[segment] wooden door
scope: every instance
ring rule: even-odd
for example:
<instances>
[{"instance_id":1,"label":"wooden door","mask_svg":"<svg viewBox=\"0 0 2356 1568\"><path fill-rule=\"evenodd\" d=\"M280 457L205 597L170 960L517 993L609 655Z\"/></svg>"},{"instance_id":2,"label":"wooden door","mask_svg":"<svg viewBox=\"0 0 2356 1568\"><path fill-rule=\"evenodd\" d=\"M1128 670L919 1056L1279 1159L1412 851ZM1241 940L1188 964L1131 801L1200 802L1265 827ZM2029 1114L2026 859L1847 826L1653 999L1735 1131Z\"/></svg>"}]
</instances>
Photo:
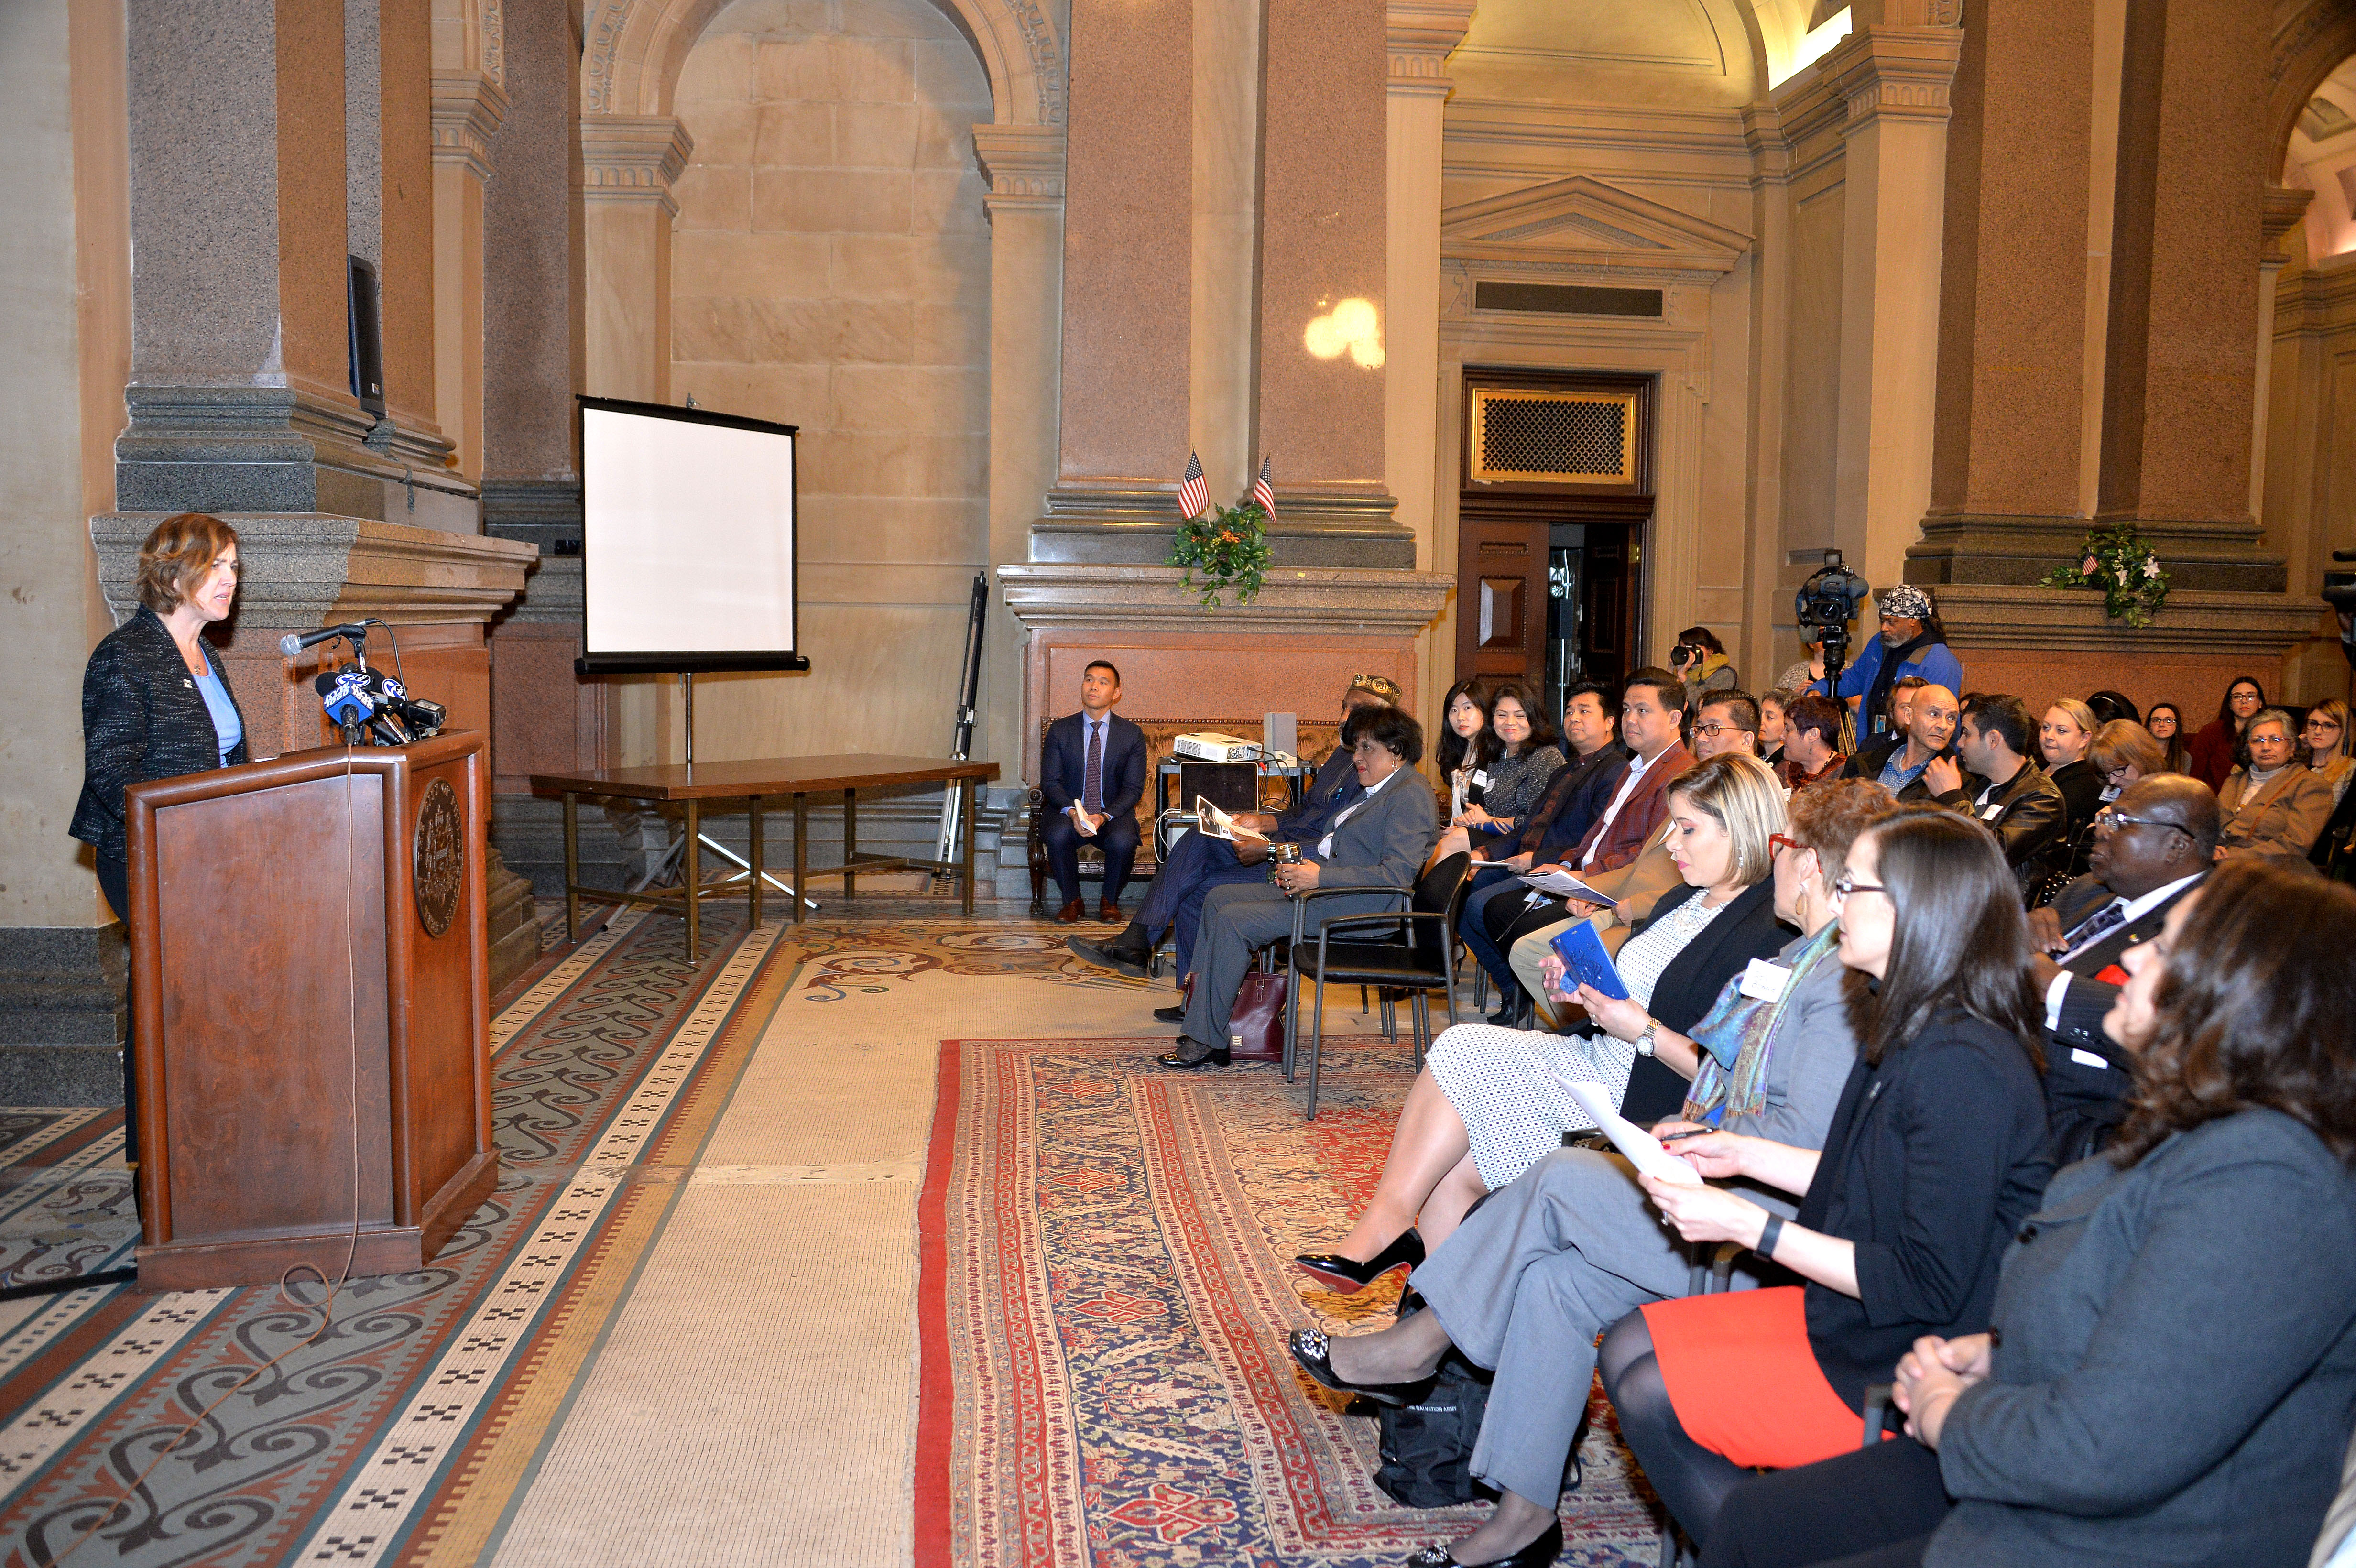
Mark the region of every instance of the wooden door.
<instances>
[{"instance_id":1,"label":"wooden door","mask_svg":"<svg viewBox=\"0 0 2356 1568\"><path fill-rule=\"evenodd\" d=\"M1478 677L1489 682L1517 678L1536 684L1544 682L1549 528L1546 521L1466 517L1460 521L1456 678Z\"/></svg>"},{"instance_id":2,"label":"wooden door","mask_svg":"<svg viewBox=\"0 0 2356 1568\"><path fill-rule=\"evenodd\" d=\"M1640 651L1641 527L1617 528L1590 524L1587 531L1581 610L1582 656L1587 677L1616 686L1644 663Z\"/></svg>"}]
</instances>

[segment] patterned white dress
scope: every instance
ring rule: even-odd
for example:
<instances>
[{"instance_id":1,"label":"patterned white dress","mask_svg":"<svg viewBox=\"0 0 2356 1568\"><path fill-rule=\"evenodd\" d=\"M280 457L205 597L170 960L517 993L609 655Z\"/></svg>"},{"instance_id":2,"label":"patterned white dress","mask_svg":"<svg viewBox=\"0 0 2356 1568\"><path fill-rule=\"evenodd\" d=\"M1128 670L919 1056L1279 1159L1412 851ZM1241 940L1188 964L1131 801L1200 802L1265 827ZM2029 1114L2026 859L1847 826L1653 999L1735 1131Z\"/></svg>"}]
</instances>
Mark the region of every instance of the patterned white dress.
<instances>
[{"instance_id":1,"label":"patterned white dress","mask_svg":"<svg viewBox=\"0 0 2356 1568\"><path fill-rule=\"evenodd\" d=\"M1633 1042L1604 1034L1586 1039L1477 1024L1454 1026L1442 1032L1426 1057L1435 1081L1466 1124L1475 1166L1492 1191L1509 1184L1546 1154L1559 1147L1564 1132L1590 1127L1592 1121L1563 1085L1573 1081L1603 1087L1615 1105L1626 1092L1635 1053ZM1675 956L1723 911L1695 895L1624 944L1614 964L1633 998L1647 1008L1660 976Z\"/></svg>"}]
</instances>

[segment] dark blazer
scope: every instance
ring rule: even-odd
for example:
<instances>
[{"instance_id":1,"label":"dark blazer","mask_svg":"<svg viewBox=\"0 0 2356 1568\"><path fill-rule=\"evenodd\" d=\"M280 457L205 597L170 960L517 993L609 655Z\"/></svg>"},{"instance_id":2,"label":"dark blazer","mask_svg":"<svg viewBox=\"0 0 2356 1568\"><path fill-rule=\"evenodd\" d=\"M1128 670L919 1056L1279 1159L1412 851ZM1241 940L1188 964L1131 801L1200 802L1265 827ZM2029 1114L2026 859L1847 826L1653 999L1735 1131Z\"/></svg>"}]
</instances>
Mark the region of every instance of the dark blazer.
<instances>
[{"instance_id":1,"label":"dark blazer","mask_svg":"<svg viewBox=\"0 0 2356 1568\"><path fill-rule=\"evenodd\" d=\"M1106 720L1101 780L1104 813L1115 818L1133 815L1145 792L1148 771L1147 750L1141 728L1114 712ZM1055 811L1063 812L1084 795L1087 731L1083 713L1062 716L1052 723L1043 742L1040 787L1045 803Z\"/></svg>"},{"instance_id":2,"label":"dark blazer","mask_svg":"<svg viewBox=\"0 0 2356 1568\"><path fill-rule=\"evenodd\" d=\"M2103 1032L2102 1022L2120 991L2120 986L2096 978L2130 947L2157 936L2170 909L2197 881L2072 956L2064 967L2072 976L2065 989L2057 1025L2046 1033L2046 1089L2054 1152L2060 1164L2089 1156L2100 1148L2125 1116L2124 1100L2131 1086L2130 1057ZM2055 899L2052 906L2064 933L2113 901L2113 890L2090 874L2072 880ZM2104 1065L2082 1060L2073 1051L2095 1058Z\"/></svg>"},{"instance_id":3,"label":"dark blazer","mask_svg":"<svg viewBox=\"0 0 2356 1568\"><path fill-rule=\"evenodd\" d=\"M2059 1175L2006 1254L1991 1321L2003 1330L1988 1379L1962 1393L1945 1419L1938 1455L1943 1481L1958 1504L1930 1543L1927 1563L1996 1568L2065 1563L2169 1563L2210 1568L2304 1568L2335 1490L2356 1400L2356 1179L2311 1132L2285 1114L2253 1107L2175 1136L2124 1171L2104 1159L2078 1162Z\"/></svg>"},{"instance_id":4,"label":"dark blazer","mask_svg":"<svg viewBox=\"0 0 2356 1568\"><path fill-rule=\"evenodd\" d=\"M1616 816L1606 826L1600 820L1621 785L1617 783L1596 807L1597 819L1564 863L1575 871L1591 844L1597 846L1596 858L1586 869L1597 872L1615 869L1637 858L1665 815L1666 785L1696 765L1692 755L1681 742L1673 742L1649 767Z\"/></svg>"},{"instance_id":5,"label":"dark blazer","mask_svg":"<svg viewBox=\"0 0 2356 1568\"><path fill-rule=\"evenodd\" d=\"M70 828L70 837L92 845L102 857L120 860L125 854L124 790L131 784L211 770L223 764L210 710L189 674L169 631L154 613L144 606L97 645L86 667L81 699L85 750L85 780ZM227 760L232 765L249 761L249 747L242 738ZM217 654L199 639L214 675L224 674Z\"/></svg>"},{"instance_id":6,"label":"dark blazer","mask_svg":"<svg viewBox=\"0 0 2356 1568\"><path fill-rule=\"evenodd\" d=\"M1984 1331L1991 1321L2001 1257L2014 1232L2037 1203L2052 1174L2043 1094L2029 1055L2010 1034L1952 1008L1939 1014L1912 1040L1872 1064L1861 1053L1845 1088L1813 1180L1796 1213L1799 1225L1853 1242L1860 1296L1854 1299L1812 1281L1805 1287L1805 1313L1812 1349L1828 1381L1850 1406L1861 1412L1866 1387L1889 1381L1897 1360L1923 1334L1953 1337Z\"/></svg>"},{"instance_id":7,"label":"dark blazer","mask_svg":"<svg viewBox=\"0 0 2356 1568\"><path fill-rule=\"evenodd\" d=\"M1338 745L1317 769L1299 807L1279 816L1277 832L1272 836L1276 840L1312 844L1325 835L1333 816L1363 794L1351 749Z\"/></svg>"},{"instance_id":8,"label":"dark blazer","mask_svg":"<svg viewBox=\"0 0 2356 1568\"><path fill-rule=\"evenodd\" d=\"M1727 982L1743 972L1752 959L1774 959L1795 933L1777 922L1772 876L1744 891L1668 963L1655 984L1647 1010L1663 1027L1686 1034L1708 1014ZM1690 1083L1655 1058L1637 1057L1620 1108L1623 1116L1641 1125L1676 1114L1684 1104ZM1704 890L1681 882L1660 897L1649 916L1632 930L1630 940Z\"/></svg>"},{"instance_id":9,"label":"dark blazer","mask_svg":"<svg viewBox=\"0 0 2356 1568\"><path fill-rule=\"evenodd\" d=\"M1548 863L1572 852L1618 789L1628 765L1628 754L1613 741L1586 758L1575 758L1556 770L1521 830L1475 844L1471 851L1476 860L1503 860L1522 853L1532 853L1535 864Z\"/></svg>"}]
</instances>

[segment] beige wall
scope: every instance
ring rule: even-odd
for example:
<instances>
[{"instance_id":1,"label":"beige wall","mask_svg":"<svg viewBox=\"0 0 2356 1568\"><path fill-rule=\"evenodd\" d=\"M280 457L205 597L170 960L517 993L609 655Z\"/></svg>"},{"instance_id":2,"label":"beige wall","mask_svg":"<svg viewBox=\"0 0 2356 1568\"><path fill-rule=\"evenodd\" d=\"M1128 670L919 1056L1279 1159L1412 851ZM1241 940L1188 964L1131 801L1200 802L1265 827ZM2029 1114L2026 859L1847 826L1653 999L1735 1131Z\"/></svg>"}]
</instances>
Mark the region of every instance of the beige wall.
<instances>
[{"instance_id":1,"label":"beige wall","mask_svg":"<svg viewBox=\"0 0 2356 1568\"><path fill-rule=\"evenodd\" d=\"M925 0L873 0L827 7L740 0L714 19L687 59L675 106L696 147L675 191L680 208L672 244L672 393L708 407L799 426L801 604L810 675L710 677L698 681L697 755L710 758L854 751L941 753L949 740L972 577L988 560L987 473L990 265L981 176L974 166L970 127L991 118L986 79L969 44Z\"/></svg>"},{"instance_id":2,"label":"beige wall","mask_svg":"<svg viewBox=\"0 0 2356 1568\"><path fill-rule=\"evenodd\" d=\"M82 777L79 692L87 651L112 624L96 598L95 566L84 520L91 507L112 505L111 443L122 421L121 392L127 356L121 12L64 0L25 0L0 8L0 208L10 215L0 234L0 579L11 587L0 599L0 926L86 927L111 920L67 830ZM109 393L84 398L85 374ZM90 202L78 228L77 196Z\"/></svg>"}]
</instances>

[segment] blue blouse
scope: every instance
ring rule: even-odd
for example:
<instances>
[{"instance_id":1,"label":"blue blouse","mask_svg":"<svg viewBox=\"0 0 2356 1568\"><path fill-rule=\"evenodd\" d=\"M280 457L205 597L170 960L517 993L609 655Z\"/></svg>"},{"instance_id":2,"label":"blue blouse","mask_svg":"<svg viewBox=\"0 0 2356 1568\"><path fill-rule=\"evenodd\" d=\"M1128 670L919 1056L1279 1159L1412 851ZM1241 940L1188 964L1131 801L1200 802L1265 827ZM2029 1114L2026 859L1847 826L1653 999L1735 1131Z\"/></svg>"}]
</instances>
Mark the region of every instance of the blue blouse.
<instances>
[{"instance_id":1,"label":"blue blouse","mask_svg":"<svg viewBox=\"0 0 2356 1568\"><path fill-rule=\"evenodd\" d=\"M209 711L216 732L221 763L225 766L230 755L242 740L241 721L218 671L194 677L197 688L203 697Z\"/></svg>"}]
</instances>

